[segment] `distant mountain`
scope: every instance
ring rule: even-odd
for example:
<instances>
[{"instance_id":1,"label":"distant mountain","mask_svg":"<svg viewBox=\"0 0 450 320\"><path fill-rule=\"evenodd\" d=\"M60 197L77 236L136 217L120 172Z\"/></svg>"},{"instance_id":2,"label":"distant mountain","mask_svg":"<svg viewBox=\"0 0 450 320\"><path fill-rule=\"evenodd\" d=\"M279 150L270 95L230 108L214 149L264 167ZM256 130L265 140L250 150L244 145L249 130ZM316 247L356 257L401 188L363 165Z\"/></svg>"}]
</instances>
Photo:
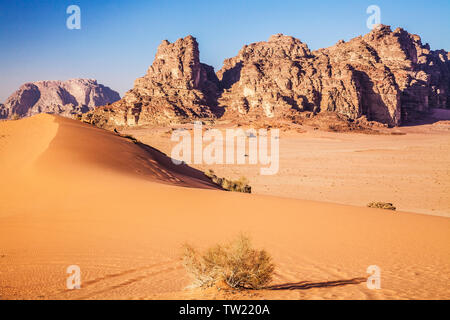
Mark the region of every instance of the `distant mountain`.
<instances>
[{"instance_id":1,"label":"distant mountain","mask_svg":"<svg viewBox=\"0 0 450 320\"><path fill-rule=\"evenodd\" d=\"M98 84L96 80L90 79L73 79L65 81L42 81L27 83L23 85L7 99L3 105L0 105L0 119L5 119L18 118L30 116L40 113L48 113L57 114L68 117L72 117L90 111L99 106L106 105L114 102L120 100L120 95L108 87Z\"/></svg>"},{"instance_id":2,"label":"distant mountain","mask_svg":"<svg viewBox=\"0 0 450 320\"><path fill-rule=\"evenodd\" d=\"M379 25L369 33L346 42L342 40L328 48L312 51L298 39L280 34L272 36L269 40L244 46L235 57L225 60L222 69L215 74L212 67L200 62L198 44L194 37L188 36L173 43L164 40L159 46L153 63L145 76L136 80L133 88L125 94L124 98L110 106L99 108L84 115L84 120L103 127L173 123L205 118L221 118L237 122L244 121L289 119L296 121L330 113L347 120L375 121L390 126L397 126L411 119L423 117L433 108L450 108L450 56L446 50L431 50L428 44L422 44L420 37L399 28L393 31L389 26Z\"/></svg>"}]
</instances>

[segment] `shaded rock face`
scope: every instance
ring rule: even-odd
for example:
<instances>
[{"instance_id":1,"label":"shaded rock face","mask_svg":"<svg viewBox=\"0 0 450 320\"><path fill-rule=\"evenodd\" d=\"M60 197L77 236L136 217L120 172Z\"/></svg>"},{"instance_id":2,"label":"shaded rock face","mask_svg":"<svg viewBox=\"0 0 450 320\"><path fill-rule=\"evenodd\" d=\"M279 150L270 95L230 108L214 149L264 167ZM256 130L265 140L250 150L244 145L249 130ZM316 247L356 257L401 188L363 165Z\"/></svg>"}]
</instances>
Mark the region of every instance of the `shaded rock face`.
<instances>
[{"instance_id":1,"label":"shaded rock face","mask_svg":"<svg viewBox=\"0 0 450 320\"><path fill-rule=\"evenodd\" d=\"M153 64L149 68L145 76L136 80L133 89L129 90L121 100L108 107L100 108L86 115L85 119L97 125L104 126L126 126L143 125L156 122L161 124L179 122L185 119L208 118L213 117L218 110L216 107L218 94L220 93L219 82L213 68L200 62L198 44L195 38L190 35L171 44L166 40L159 45Z\"/></svg>"},{"instance_id":2,"label":"shaded rock face","mask_svg":"<svg viewBox=\"0 0 450 320\"><path fill-rule=\"evenodd\" d=\"M315 113L329 111L336 112L354 120L364 115L368 120L376 121L395 126L417 113L429 111L430 107L450 107L450 76L448 53L444 51L431 51L428 45L422 45L420 37L408 33L400 28L392 32L390 27L381 25L365 36L352 39L348 42L340 41L332 47L311 52L306 45L294 38L281 35L272 36L268 42L261 42L245 46L236 57L226 60L218 75L225 90L218 101L226 109L225 116L236 117L267 117L271 118L291 116L300 111L311 111Z\"/></svg>"},{"instance_id":3,"label":"shaded rock face","mask_svg":"<svg viewBox=\"0 0 450 320\"><path fill-rule=\"evenodd\" d=\"M99 106L114 102L120 99L120 95L116 92L105 86L98 84L96 80L88 79L74 79L66 81L41 81L24 84L8 98L4 105L0 106L0 118L7 119L14 117L22 117L31 116L40 113L50 113L70 117L90 111Z\"/></svg>"},{"instance_id":4,"label":"shaded rock face","mask_svg":"<svg viewBox=\"0 0 450 320\"><path fill-rule=\"evenodd\" d=\"M110 106L99 108L85 115L85 120L100 126L126 126L175 123L205 118L224 118L238 122L242 119L249 121L256 119L290 119L323 112L332 112L351 120L363 118L367 121L375 121L394 126L428 111L431 107L450 108L450 71L449 54L445 51L431 51L428 45L423 45L419 36L410 34L399 28L393 31L388 26L380 25L369 33L346 42L342 41L331 47L314 51L298 39L280 34L274 35L267 41L244 46L235 57L225 60L222 69L215 74L213 68L200 62L197 41L191 36L173 42L163 41L159 47L152 65L145 76L136 80L134 87L119 101Z\"/></svg>"},{"instance_id":5,"label":"shaded rock face","mask_svg":"<svg viewBox=\"0 0 450 320\"><path fill-rule=\"evenodd\" d=\"M7 115L7 111L6 107L2 104L0 104L0 119L5 119Z\"/></svg>"}]
</instances>

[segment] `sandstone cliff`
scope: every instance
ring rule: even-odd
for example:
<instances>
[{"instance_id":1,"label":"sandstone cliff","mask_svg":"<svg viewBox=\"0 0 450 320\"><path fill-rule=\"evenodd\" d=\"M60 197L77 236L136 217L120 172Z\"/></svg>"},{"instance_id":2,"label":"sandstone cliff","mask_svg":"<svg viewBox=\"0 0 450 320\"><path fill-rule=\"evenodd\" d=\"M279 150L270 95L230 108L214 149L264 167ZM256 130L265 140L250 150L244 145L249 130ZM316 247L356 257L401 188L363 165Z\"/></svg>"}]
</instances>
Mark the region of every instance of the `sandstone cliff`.
<instances>
[{"instance_id":1,"label":"sandstone cliff","mask_svg":"<svg viewBox=\"0 0 450 320\"><path fill-rule=\"evenodd\" d=\"M450 66L447 51L431 51L428 45L422 45L420 37L410 34L399 28L392 32L389 26L379 26L367 35L355 38L348 42L340 41L332 47L311 52L306 45L291 37L280 35L272 36L268 42L261 42L245 46L236 57L226 60L218 75L225 90L219 101L231 117L267 117L271 118L293 116L299 111L311 111L315 113L329 111L337 112L353 120L365 115L368 119L395 126L419 112L427 112L430 107L450 107Z\"/></svg>"},{"instance_id":2,"label":"sandstone cliff","mask_svg":"<svg viewBox=\"0 0 450 320\"><path fill-rule=\"evenodd\" d=\"M40 113L51 113L69 117L90 111L99 106L114 102L120 99L119 94L109 88L97 83L97 80L87 79L73 79L66 81L41 81L24 84L8 98L4 105L0 106L0 119L8 119L14 117L22 117L31 116Z\"/></svg>"},{"instance_id":3,"label":"sandstone cliff","mask_svg":"<svg viewBox=\"0 0 450 320\"><path fill-rule=\"evenodd\" d=\"M200 62L198 44L195 38L190 35L182 39L178 39L175 43L170 43L166 40L162 42L158 48L153 64L149 68L145 76L136 80L133 89L129 90L121 100L109 106L98 109L94 112L88 114L84 119L100 126L122 126L127 125L131 126L152 123L163 123L178 122L184 119L209 118L214 116L216 110L216 102L220 91L219 82L212 67Z\"/></svg>"},{"instance_id":4,"label":"sandstone cliff","mask_svg":"<svg viewBox=\"0 0 450 320\"><path fill-rule=\"evenodd\" d=\"M305 115L311 116L320 113L333 112L350 121L360 119L379 122L392 126L396 126L409 119L428 112L431 107L450 108L450 65L448 51L431 51L428 44L422 44L420 37L409 33L400 28L392 31L389 26L380 25L369 33L346 42L342 41L331 47L313 51L298 39L280 34L274 35L266 42L259 42L244 46L235 57L225 60L222 69L215 74L213 68L200 62L197 41L191 36L170 43L164 40L159 47L153 63L145 76L136 80L134 87L119 101L110 106L99 108L85 116L85 120L101 126L128 126L179 122L205 118L222 118L238 122L242 120L251 121L258 119L275 121L282 118L294 120Z\"/></svg>"}]
</instances>

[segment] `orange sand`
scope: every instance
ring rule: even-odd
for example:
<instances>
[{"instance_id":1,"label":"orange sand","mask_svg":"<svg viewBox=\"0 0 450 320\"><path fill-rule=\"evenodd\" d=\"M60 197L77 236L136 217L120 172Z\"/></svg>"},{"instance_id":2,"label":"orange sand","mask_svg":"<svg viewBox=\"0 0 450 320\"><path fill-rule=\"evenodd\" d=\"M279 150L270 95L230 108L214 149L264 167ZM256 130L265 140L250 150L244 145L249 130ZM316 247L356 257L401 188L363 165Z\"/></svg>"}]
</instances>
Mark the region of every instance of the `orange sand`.
<instances>
[{"instance_id":1,"label":"orange sand","mask_svg":"<svg viewBox=\"0 0 450 320\"><path fill-rule=\"evenodd\" d=\"M394 203L398 210L410 212L450 217L450 121L441 121L436 123L388 129L383 129L384 134L379 135L355 133L331 132L320 131L307 126L298 126L298 130L280 131L280 162L279 171L276 175L264 176L260 175L260 165L239 164L233 165L202 164L193 166L202 171L213 169L218 176L236 179L245 176L250 182L254 194L276 196L330 202L365 207L368 203L377 201ZM129 128L123 131L132 135L141 141L169 154L177 142L172 142L167 128ZM438 110L445 111L445 117L450 119L450 110ZM233 126L224 124L225 129Z\"/></svg>"},{"instance_id":2,"label":"orange sand","mask_svg":"<svg viewBox=\"0 0 450 320\"><path fill-rule=\"evenodd\" d=\"M48 115L41 115L28 119L0 123L0 174L2 182L0 192L0 299L175 299L179 298L318 299L450 299L450 222L448 218L308 201L216 191L196 170L176 167L155 150L149 150L113 134L75 121ZM242 231L250 235L257 247L263 247L271 253L277 266L274 288L260 291L223 295L211 290L184 290L190 281L179 261L180 246L187 241L200 248L229 239ZM82 289L70 291L65 288L68 265L80 265L82 273ZM368 265L378 265L381 269L381 290L369 290L359 278L366 278Z\"/></svg>"}]
</instances>

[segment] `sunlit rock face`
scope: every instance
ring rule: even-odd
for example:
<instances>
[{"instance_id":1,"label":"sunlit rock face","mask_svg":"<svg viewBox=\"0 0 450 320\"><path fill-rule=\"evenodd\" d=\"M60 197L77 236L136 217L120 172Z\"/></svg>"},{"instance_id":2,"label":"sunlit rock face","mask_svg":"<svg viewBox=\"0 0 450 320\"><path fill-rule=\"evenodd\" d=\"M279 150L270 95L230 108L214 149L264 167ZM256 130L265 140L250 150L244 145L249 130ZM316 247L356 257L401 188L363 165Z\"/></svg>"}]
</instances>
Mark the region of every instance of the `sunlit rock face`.
<instances>
[{"instance_id":1,"label":"sunlit rock face","mask_svg":"<svg viewBox=\"0 0 450 320\"><path fill-rule=\"evenodd\" d=\"M212 67L200 62L198 44L195 38L190 35L171 44L166 40L159 45L153 64L149 68L145 76L136 80L133 89L129 90L121 100L109 106L97 110L87 115L85 119L100 126L117 125L133 126L158 123L162 124L179 122L188 119L207 118L214 117L217 98L220 92L218 80Z\"/></svg>"},{"instance_id":2,"label":"sunlit rock face","mask_svg":"<svg viewBox=\"0 0 450 320\"><path fill-rule=\"evenodd\" d=\"M200 62L198 44L195 38L188 36L173 43L164 40L158 48L154 61L144 77L137 79L133 88L119 101L111 105L96 109L85 116L83 120L102 126L128 126L175 123L211 118L221 118L238 122L242 120L251 121L255 119L292 119L301 114L313 115L331 112L350 120L364 119L394 126L415 117L420 117L432 107L450 108L450 72L449 53L442 50L432 51L427 44L423 45L419 36L411 34L400 28L393 31L389 26L379 25L366 35L357 37L347 42L341 40L331 47L312 51L297 38L280 34L271 36L269 40L244 46L236 56L225 60L222 68L215 74L212 67Z\"/></svg>"},{"instance_id":3,"label":"sunlit rock face","mask_svg":"<svg viewBox=\"0 0 450 320\"><path fill-rule=\"evenodd\" d=\"M341 41L329 48L311 51L299 40L289 36L279 35L272 36L267 42L259 42L243 47L237 56L226 60L222 69L217 73L224 90L219 101L226 111L225 115L232 113L231 117L283 117L297 112L306 111L318 112L331 111L344 115L351 119L356 119L364 115L368 119L395 126L420 112L427 112L431 107L450 108L450 76L449 53L442 50L432 52L428 45L423 45L419 36L410 34L399 28L392 32L389 26L380 25L367 35L355 38L347 42Z\"/></svg>"}]
</instances>

